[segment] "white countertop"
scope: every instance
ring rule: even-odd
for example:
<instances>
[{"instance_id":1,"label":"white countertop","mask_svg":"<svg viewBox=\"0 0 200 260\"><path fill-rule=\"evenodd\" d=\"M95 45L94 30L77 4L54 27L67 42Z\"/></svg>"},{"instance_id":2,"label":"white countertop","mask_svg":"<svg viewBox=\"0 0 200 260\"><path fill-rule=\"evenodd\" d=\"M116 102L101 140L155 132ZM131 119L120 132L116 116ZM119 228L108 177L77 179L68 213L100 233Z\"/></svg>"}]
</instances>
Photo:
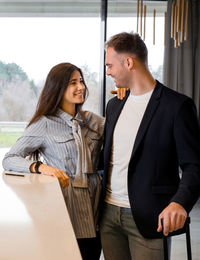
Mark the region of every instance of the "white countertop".
<instances>
[{"instance_id":1,"label":"white countertop","mask_svg":"<svg viewBox=\"0 0 200 260\"><path fill-rule=\"evenodd\" d=\"M76 239L71 224L65 203L58 181L55 177L51 177L37 174L24 174L24 176L8 176L3 173L0 177L0 259L3 260L80 260L81 258Z\"/></svg>"}]
</instances>

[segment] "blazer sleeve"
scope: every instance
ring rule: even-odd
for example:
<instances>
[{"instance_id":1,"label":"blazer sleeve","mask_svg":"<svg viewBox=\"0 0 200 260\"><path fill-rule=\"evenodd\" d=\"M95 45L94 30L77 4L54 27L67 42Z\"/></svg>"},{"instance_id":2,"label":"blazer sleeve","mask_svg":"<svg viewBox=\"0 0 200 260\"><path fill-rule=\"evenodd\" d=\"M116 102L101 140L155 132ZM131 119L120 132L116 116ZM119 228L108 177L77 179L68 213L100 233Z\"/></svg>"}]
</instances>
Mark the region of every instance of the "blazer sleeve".
<instances>
[{"instance_id":1,"label":"blazer sleeve","mask_svg":"<svg viewBox=\"0 0 200 260\"><path fill-rule=\"evenodd\" d=\"M182 171L182 177L180 183L179 188L177 192L174 196L171 201L176 202L182 205L188 213L196 202L200 194L200 128L195 105L192 99L188 98L183 102L177 114L174 125L174 135L178 157L180 167Z\"/></svg>"}]
</instances>

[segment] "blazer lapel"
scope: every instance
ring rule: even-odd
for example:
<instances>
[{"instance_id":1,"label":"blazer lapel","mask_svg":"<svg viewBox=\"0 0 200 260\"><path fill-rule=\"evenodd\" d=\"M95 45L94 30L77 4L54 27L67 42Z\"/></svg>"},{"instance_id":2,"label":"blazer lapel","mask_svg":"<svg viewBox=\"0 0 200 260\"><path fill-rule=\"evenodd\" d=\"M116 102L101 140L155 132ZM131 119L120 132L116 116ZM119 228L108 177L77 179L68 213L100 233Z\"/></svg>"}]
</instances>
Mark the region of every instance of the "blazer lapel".
<instances>
[{"instance_id":1,"label":"blazer lapel","mask_svg":"<svg viewBox=\"0 0 200 260\"><path fill-rule=\"evenodd\" d=\"M122 100L117 99L117 98L112 101L114 102L112 105L111 111L109 114L109 118L106 118L107 123L106 124L106 140L104 150L104 161L105 165L109 165L111 147L112 147L113 134L115 126L120 114L125 103L130 93L130 91L127 91L126 97Z\"/></svg>"},{"instance_id":2,"label":"blazer lapel","mask_svg":"<svg viewBox=\"0 0 200 260\"><path fill-rule=\"evenodd\" d=\"M107 134L108 140L111 140L112 142L112 137L115 126L121 112L130 93L130 91L128 91L125 98L123 100L115 99L114 101L114 105L113 103L112 108L111 115L108 122L109 124L109 128Z\"/></svg>"},{"instance_id":3,"label":"blazer lapel","mask_svg":"<svg viewBox=\"0 0 200 260\"><path fill-rule=\"evenodd\" d=\"M160 97L162 89L162 85L158 82L157 82L156 86L153 92L148 104L142 120L139 128L136 137L132 153L131 158L131 160L134 156L145 134L152 119L158 106L160 102Z\"/></svg>"}]
</instances>

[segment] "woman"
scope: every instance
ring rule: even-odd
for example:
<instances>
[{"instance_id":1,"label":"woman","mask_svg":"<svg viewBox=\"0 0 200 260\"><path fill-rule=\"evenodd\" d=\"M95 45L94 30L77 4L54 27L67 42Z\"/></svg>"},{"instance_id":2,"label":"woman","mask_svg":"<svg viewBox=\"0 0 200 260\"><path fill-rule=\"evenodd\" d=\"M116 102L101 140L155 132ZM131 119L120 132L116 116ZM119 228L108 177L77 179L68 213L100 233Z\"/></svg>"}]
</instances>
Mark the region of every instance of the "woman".
<instances>
[{"instance_id":1,"label":"woman","mask_svg":"<svg viewBox=\"0 0 200 260\"><path fill-rule=\"evenodd\" d=\"M98 158L102 143L104 124L104 119L96 114L82 110L82 106L84 102L88 92L83 76L82 71L77 67L69 63L61 63L52 68L48 75L42 92L40 96L36 110L23 135L4 157L3 166L5 170L22 172L39 173L57 177L60 182L70 217L80 249L83 259L92 260L99 259L101 248L100 240L97 234L97 229L98 207L101 185L100 184L100 178L97 171ZM44 164L39 159L41 156L44 160ZM29 159L25 158L29 155Z\"/></svg>"}]
</instances>

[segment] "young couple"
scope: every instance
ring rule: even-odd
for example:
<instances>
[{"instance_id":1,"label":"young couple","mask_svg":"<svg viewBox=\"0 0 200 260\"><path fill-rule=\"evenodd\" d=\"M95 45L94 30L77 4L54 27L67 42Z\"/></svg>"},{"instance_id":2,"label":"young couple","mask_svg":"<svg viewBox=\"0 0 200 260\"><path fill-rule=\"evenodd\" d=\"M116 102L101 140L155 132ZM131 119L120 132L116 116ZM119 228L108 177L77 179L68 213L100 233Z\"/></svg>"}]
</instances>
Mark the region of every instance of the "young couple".
<instances>
[{"instance_id":1,"label":"young couple","mask_svg":"<svg viewBox=\"0 0 200 260\"><path fill-rule=\"evenodd\" d=\"M104 118L90 112L81 110L88 93L82 71L77 67L69 63L61 63L52 68L48 75L34 115L22 136L4 157L3 166L5 170L43 174L57 177L60 182L70 217L81 253L84 260L95 260L99 259L102 244L105 260L133 259L138 260L163 260L162 236L170 234L183 227L188 214L197 200L200 192L200 129L194 103L190 98L171 90L155 80L148 69L147 58L147 48L138 34L130 33L121 33L113 36L106 44L106 56L107 74L115 79L116 87L124 89L129 88L124 98L114 98L109 101L106 112L106 124ZM98 172L98 164L104 138L104 172L102 182ZM98 223L100 223L101 242L99 237ZM182 178L179 177L179 165L182 170ZM162 230L161 219L164 219L164 230ZM43 163L39 159L40 155L44 159ZM103 202L100 207L100 197Z\"/></svg>"}]
</instances>

